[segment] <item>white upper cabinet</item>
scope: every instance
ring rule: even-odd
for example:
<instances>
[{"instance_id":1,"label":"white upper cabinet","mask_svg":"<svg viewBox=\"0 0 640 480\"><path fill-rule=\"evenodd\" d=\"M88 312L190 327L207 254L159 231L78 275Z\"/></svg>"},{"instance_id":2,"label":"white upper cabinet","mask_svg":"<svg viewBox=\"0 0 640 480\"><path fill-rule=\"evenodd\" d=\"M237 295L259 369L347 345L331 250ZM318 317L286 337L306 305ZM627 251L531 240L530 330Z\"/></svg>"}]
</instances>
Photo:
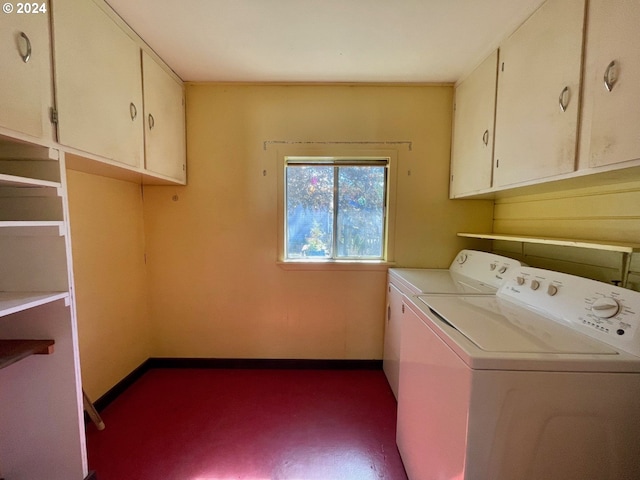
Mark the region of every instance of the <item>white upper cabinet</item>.
<instances>
[{"instance_id":1,"label":"white upper cabinet","mask_svg":"<svg viewBox=\"0 0 640 480\"><path fill-rule=\"evenodd\" d=\"M183 85L178 82L143 50L142 55L145 126L145 166L146 170L183 182L186 180L185 116Z\"/></svg>"},{"instance_id":2,"label":"white upper cabinet","mask_svg":"<svg viewBox=\"0 0 640 480\"><path fill-rule=\"evenodd\" d=\"M56 91L59 143L135 167L142 167L144 150L143 125L142 83L139 46L100 6L89 0L53 0L53 27Z\"/></svg>"},{"instance_id":3,"label":"white upper cabinet","mask_svg":"<svg viewBox=\"0 0 640 480\"><path fill-rule=\"evenodd\" d=\"M494 186L499 187L553 176L574 171L576 162L576 155L585 5L585 0L548 0L519 28L500 46L496 116L496 134L494 152Z\"/></svg>"},{"instance_id":4,"label":"white upper cabinet","mask_svg":"<svg viewBox=\"0 0 640 480\"><path fill-rule=\"evenodd\" d=\"M591 127L590 132L586 131L584 137L590 140L587 147L588 155L588 166L597 167L640 158L640 54L638 50L640 43L640 2L624 0L590 0L588 19L585 76L585 115L584 124Z\"/></svg>"},{"instance_id":5,"label":"white upper cabinet","mask_svg":"<svg viewBox=\"0 0 640 480\"><path fill-rule=\"evenodd\" d=\"M38 13L18 13L18 9L28 5L32 9L32 4L19 4L11 2L6 4L13 6L13 13L0 13L0 63L2 70L0 77L0 126L38 138L48 140L52 140L52 128L49 118L49 111L52 104L52 90L48 2L38 2Z\"/></svg>"},{"instance_id":6,"label":"white upper cabinet","mask_svg":"<svg viewBox=\"0 0 640 480\"><path fill-rule=\"evenodd\" d=\"M498 52L494 51L490 56L455 88L455 98L454 127L452 149L450 195L453 199L458 196L491 188L493 151Z\"/></svg>"}]
</instances>

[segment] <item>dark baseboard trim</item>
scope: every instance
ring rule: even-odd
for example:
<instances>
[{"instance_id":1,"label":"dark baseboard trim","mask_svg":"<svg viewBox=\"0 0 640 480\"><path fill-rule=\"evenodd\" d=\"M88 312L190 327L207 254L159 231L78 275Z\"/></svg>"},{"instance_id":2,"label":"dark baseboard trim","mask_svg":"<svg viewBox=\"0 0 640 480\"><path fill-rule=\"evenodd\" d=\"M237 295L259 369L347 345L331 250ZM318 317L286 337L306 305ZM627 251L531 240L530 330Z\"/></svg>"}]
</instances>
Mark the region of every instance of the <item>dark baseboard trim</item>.
<instances>
[{"instance_id":1,"label":"dark baseboard trim","mask_svg":"<svg viewBox=\"0 0 640 480\"><path fill-rule=\"evenodd\" d=\"M95 407L98 412L103 410L128 388L150 369L149 364L149 359L148 359L130 373L97 400L93 402Z\"/></svg>"},{"instance_id":2,"label":"dark baseboard trim","mask_svg":"<svg viewBox=\"0 0 640 480\"><path fill-rule=\"evenodd\" d=\"M314 369L335 370L382 370L382 360L352 360L330 359L258 359L226 358L186 358L164 357L150 357L93 403L98 413L103 410L149 370L157 368L189 368L248 369L285 369L310 370ZM89 418L85 414L85 423L90 422ZM95 480L90 475L86 480Z\"/></svg>"},{"instance_id":3,"label":"dark baseboard trim","mask_svg":"<svg viewBox=\"0 0 640 480\"><path fill-rule=\"evenodd\" d=\"M88 475L87 476L84 480L97 480L98 477L94 471L90 471Z\"/></svg>"},{"instance_id":4,"label":"dark baseboard trim","mask_svg":"<svg viewBox=\"0 0 640 480\"><path fill-rule=\"evenodd\" d=\"M382 360L361 360L317 359L258 359L236 358L173 358L153 357L148 360L149 368L210 368L233 369L304 369L357 370L382 370Z\"/></svg>"}]
</instances>

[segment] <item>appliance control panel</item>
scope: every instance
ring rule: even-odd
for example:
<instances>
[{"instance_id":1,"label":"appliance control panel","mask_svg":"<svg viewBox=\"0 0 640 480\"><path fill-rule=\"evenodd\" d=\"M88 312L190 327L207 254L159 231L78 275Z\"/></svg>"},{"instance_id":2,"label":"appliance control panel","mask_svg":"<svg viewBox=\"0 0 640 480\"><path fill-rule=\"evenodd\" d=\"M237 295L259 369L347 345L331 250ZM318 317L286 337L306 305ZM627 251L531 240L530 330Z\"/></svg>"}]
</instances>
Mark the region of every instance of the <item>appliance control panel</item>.
<instances>
[{"instance_id":1,"label":"appliance control panel","mask_svg":"<svg viewBox=\"0 0 640 480\"><path fill-rule=\"evenodd\" d=\"M490 253L473 250L461 250L451 263L449 270L474 279L497 288L501 286L509 272L511 270L522 265L522 263L513 259Z\"/></svg>"},{"instance_id":2,"label":"appliance control panel","mask_svg":"<svg viewBox=\"0 0 640 480\"><path fill-rule=\"evenodd\" d=\"M565 325L634 355L640 356L640 293L613 285L585 278L557 272L529 267L517 267L512 270L509 277L496 294L501 298L518 303L528 308L541 313Z\"/></svg>"}]
</instances>

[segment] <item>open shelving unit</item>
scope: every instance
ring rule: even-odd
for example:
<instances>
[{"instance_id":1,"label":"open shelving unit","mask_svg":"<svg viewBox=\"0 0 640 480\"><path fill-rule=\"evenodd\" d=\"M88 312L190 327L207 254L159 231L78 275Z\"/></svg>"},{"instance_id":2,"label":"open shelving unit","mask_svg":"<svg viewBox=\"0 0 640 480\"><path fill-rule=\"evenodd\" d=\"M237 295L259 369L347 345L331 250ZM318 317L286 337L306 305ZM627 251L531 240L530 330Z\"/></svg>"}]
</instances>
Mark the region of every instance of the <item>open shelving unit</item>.
<instances>
[{"instance_id":1,"label":"open shelving unit","mask_svg":"<svg viewBox=\"0 0 640 480\"><path fill-rule=\"evenodd\" d=\"M587 240L547 237L543 237L490 233L485 234L481 233L457 233L457 236L464 237L482 239L507 241L569 247L616 252L621 254L621 284L624 288L627 285L632 254L640 252L640 244L631 243Z\"/></svg>"},{"instance_id":2,"label":"open shelving unit","mask_svg":"<svg viewBox=\"0 0 640 480\"><path fill-rule=\"evenodd\" d=\"M75 312L72 290L72 276L64 156L56 149L0 137L0 430L11 435L0 435L0 478L84 479L87 472L86 452L83 434L83 413Z\"/></svg>"}]
</instances>

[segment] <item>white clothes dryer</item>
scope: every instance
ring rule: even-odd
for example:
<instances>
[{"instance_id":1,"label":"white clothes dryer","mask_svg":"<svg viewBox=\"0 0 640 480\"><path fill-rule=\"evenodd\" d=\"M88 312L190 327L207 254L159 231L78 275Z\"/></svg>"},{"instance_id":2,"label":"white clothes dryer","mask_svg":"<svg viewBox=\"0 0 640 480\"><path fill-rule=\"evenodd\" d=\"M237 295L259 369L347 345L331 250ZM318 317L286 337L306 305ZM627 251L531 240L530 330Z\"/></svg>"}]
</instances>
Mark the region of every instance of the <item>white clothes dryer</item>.
<instances>
[{"instance_id":1,"label":"white clothes dryer","mask_svg":"<svg viewBox=\"0 0 640 480\"><path fill-rule=\"evenodd\" d=\"M458 296L424 295L405 298L405 312L403 316L397 442L409 479L414 480L629 480L640 478L640 293L595 281L560 273L526 267L517 267L494 296Z\"/></svg>"}]
</instances>

